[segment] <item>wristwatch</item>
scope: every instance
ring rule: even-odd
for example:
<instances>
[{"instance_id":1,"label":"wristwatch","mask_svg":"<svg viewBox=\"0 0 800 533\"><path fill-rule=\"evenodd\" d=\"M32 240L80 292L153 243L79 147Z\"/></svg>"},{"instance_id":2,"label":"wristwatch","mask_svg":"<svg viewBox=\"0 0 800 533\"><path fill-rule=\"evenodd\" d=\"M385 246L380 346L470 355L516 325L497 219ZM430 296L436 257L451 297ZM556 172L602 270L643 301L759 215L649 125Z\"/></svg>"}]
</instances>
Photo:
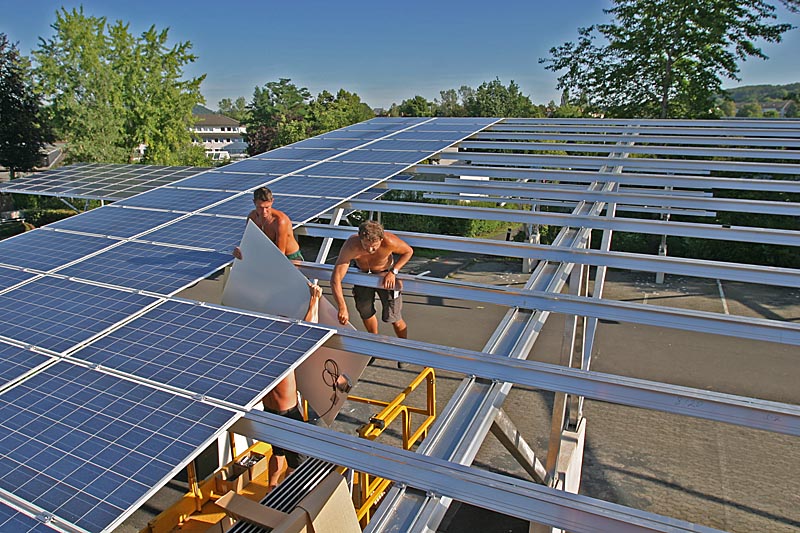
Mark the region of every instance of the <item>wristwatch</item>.
<instances>
[{"instance_id":1,"label":"wristwatch","mask_svg":"<svg viewBox=\"0 0 800 533\"><path fill-rule=\"evenodd\" d=\"M391 271L395 276L398 275L399 272L397 268L392 268Z\"/></svg>"}]
</instances>

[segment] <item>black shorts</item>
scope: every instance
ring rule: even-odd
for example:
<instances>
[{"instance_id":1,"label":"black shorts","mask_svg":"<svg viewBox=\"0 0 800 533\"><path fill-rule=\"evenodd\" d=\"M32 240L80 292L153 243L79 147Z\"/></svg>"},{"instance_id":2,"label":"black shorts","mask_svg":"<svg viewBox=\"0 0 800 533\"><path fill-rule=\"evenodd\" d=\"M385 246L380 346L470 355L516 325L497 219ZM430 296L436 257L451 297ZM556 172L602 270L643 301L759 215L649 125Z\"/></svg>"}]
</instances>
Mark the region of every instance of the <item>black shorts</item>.
<instances>
[{"instance_id":1,"label":"black shorts","mask_svg":"<svg viewBox=\"0 0 800 533\"><path fill-rule=\"evenodd\" d=\"M273 445L272 450L273 455L286 458L287 464L289 468L295 469L306 459L305 455L278 447L274 446ZM275 411L267 408L266 411L275 414L303 422L305 421L302 413L297 405L292 408L284 411Z\"/></svg>"},{"instance_id":2,"label":"black shorts","mask_svg":"<svg viewBox=\"0 0 800 533\"><path fill-rule=\"evenodd\" d=\"M382 303L382 315L381 317L383 322L395 323L402 320L402 295L400 291L379 288L359 286L353 286L353 294L356 307L362 319L368 319L376 314L374 303L376 292Z\"/></svg>"}]
</instances>

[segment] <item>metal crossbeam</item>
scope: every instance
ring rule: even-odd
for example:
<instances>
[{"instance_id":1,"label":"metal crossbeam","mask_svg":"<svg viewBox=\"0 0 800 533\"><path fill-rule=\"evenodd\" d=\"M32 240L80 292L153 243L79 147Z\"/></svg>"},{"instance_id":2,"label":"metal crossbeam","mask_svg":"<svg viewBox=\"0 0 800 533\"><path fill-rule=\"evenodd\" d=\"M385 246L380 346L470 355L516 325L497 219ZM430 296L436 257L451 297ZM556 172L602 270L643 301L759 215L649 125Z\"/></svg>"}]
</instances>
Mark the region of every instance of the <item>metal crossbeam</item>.
<instances>
[{"instance_id":1,"label":"metal crossbeam","mask_svg":"<svg viewBox=\"0 0 800 533\"><path fill-rule=\"evenodd\" d=\"M795 216L800 217L800 203L736 199L716 197L708 198L688 198L684 196L674 195L667 192L642 194L631 192L607 192L567 189L531 183L465 180L455 183L449 182L445 183L421 180L411 180L387 182L386 186L391 190L408 190L492 195L507 197L513 203L513 197L530 198L543 198L574 201L584 201L618 203L630 205L669 207L723 211Z\"/></svg>"},{"instance_id":2,"label":"metal crossbeam","mask_svg":"<svg viewBox=\"0 0 800 533\"><path fill-rule=\"evenodd\" d=\"M664 174L649 174L623 173L615 176L615 182L628 185L661 186L668 186L676 188L746 190L755 191L800 193L800 180L747 179L743 178L712 177ZM594 182L601 178L596 171L545 169L460 165L419 165L412 167L411 172L422 174L489 177L588 183Z\"/></svg>"},{"instance_id":3,"label":"metal crossbeam","mask_svg":"<svg viewBox=\"0 0 800 533\"><path fill-rule=\"evenodd\" d=\"M524 151L552 151L637 154L672 155L695 157L718 157L752 159L796 160L800 159L800 151L781 149L716 148L682 146L678 147L670 147L650 145L621 146L608 144L568 143L559 142L555 143L496 141L465 141L458 144L459 148L467 150L501 150Z\"/></svg>"},{"instance_id":4,"label":"metal crossbeam","mask_svg":"<svg viewBox=\"0 0 800 533\"><path fill-rule=\"evenodd\" d=\"M643 171L689 171L719 171L745 173L792 175L798 174L798 166L794 164L764 163L740 161L696 160L640 158L626 160L624 166L626 170ZM608 158L597 156L568 156L532 154L507 154L476 152L446 152L439 154L440 159L449 160L469 161L473 164L502 165L540 167L545 166L598 169L609 164Z\"/></svg>"},{"instance_id":5,"label":"metal crossbeam","mask_svg":"<svg viewBox=\"0 0 800 533\"><path fill-rule=\"evenodd\" d=\"M592 249L578 249L569 247L553 246L442 235L434 235L396 231L393 232L411 245L425 248L481 254L503 257L527 258L548 261L582 264L648 272L662 272L670 274L791 287L800 287L800 270L793 269L663 256L618 252L608 252ZM334 227L316 224L308 224L298 229L298 234L315 237L345 239L357 232L356 228Z\"/></svg>"},{"instance_id":6,"label":"metal crossbeam","mask_svg":"<svg viewBox=\"0 0 800 533\"><path fill-rule=\"evenodd\" d=\"M682 145L744 146L800 148L800 140L793 138L766 138L750 137L746 138L734 137L704 136L694 135L690 136L664 135L647 135L637 134L635 138L638 144ZM550 140L568 142L606 142L610 143L631 140L629 135L614 133L597 134L585 133L527 133L507 131L498 131L494 129L473 135L469 140L495 140L500 139L526 141L546 141Z\"/></svg>"},{"instance_id":7,"label":"metal crossbeam","mask_svg":"<svg viewBox=\"0 0 800 533\"><path fill-rule=\"evenodd\" d=\"M609 218L598 216L584 216L568 214L535 212L517 210L404 202L349 200L348 205L354 209L457 218L494 220L575 227L587 227L595 229L609 229L659 235L668 235L734 241L793 246L800 246L800 232L796 231L738 226L731 227L706 224L625 218Z\"/></svg>"},{"instance_id":8,"label":"metal crossbeam","mask_svg":"<svg viewBox=\"0 0 800 533\"><path fill-rule=\"evenodd\" d=\"M314 457L378 476L434 494L447 496L459 501L524 519L577 532L604 532L665 531L708 532L716 530L579 495L562 492L530 482L465 466L324 429L261 411L251 411L231 428L235 432L285 448L304 452Z\"/></svg>"}]
</instances>

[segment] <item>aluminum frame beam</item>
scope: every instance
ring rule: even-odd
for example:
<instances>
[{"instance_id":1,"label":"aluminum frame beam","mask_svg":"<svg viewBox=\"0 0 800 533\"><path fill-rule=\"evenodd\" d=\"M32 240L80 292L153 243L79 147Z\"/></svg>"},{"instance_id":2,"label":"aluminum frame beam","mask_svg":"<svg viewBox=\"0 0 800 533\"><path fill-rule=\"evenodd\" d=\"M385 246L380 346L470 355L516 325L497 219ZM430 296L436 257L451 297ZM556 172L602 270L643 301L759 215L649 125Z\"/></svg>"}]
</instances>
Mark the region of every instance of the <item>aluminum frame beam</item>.
<instances>
[{"instance_id":1,"label":"aluminum frame beam","mask_svg":"<svg viewBox=\"0 0 800 533\"><path fill-rule=\"evenodd\" d=\"M794 175L800 173L797 165L793 164L766 163L738 161L698 160L636 158L626 160L624 165L625 169L640 171L669 171L673 172L711 171L766 174ZM445 152L437 154L440 159L445 160L470 161L474 164L505 165L539 167L550 166L561 167L598 169L609 164L608 158L599 156L568 156L537 154L508 154L477 152L463 152Z\"/></svg>"},{"instance_id":2,"label":"aluminum frame beam","mask_svg":"<svg viewBox=\"0 0 800 533\"><path fill-rule=\"evenodd\" d=\"M555 225L565 227L587 227L595 229L607 229L661 235L683 236L700 238L793 246L800 246L800 232L796 231L738 226L723 226L706 224L625 218L610 218L599 216L587 216L568 214L536 212L517 210L430 204L408 202L349 200L347 204L355 209L456 218L480 219Z\"/></svg>"},{"instance_id":3,"label":"aluminum frame beam","mask_svg":"<svg viewBox=\"0 0 800 533\"><path fill-rule=\"evenodd\" d=\"M578 249L570 247L499 241L452 236L395 231L394 233L413 246L504 257L508 256L559 262L574 263L647 272L662 272L671 274L800 288L800 270L784 268L672 257L620 252L609 252L592 249ZM317 224L307 224L298 229L297 234L315 237L345 239L357 232L356 228L333 227Z\"/></svg>"},{"instance_id":4,"label":"aluminum frame beam","mask_svg":"<svg viewBox=\"0 0 800 533\"><path fill-rule=\"evenodd\" d=\"M753 200L714 197L708 198L694 198L671 194L665 190L660 194L654 192L646 194L631 192L608 192L567 189L533 183L462 180L458 183L417 180L407 180L385 183L390 190L407 190L494 195L506 197L543 198L560 200L620 203L630 206L655 206L667 208L672 207L690 209L768 214L800 217L800 203ZM513 198L506 199L513 204Z\"/></svg>"},{"instance_id":5,"label":"aluminum frame beam","mask_svg":"<svg viewBox=\"0 0 800 533\"><path fill-rule=\"evenodd\" d=\"M629 185L658 186L671 186L677 188L743 190L752 190L768 192L779 192L800 193L800 181L715 177L708 177L692 175L626 173L615 175L615 182ZM454 176L468 176L505 178L592 183L601 178L597 171L502 167L462 165L453 165L417 165L411 168L410 172L421 174L430 174Z\"/></svg>"},{"instance_id":6,"label":"aluminum frame beam","mask_svg":"<svg viewBox=\"0 0 800 533\"><path fill-rule=\"evenodd\" d=\"M747 138L731 137L699 136L647 135L637 134L635 138L638 144L683 145L741 146L800 148L800 140L793 138L763 138L751 137ZM623 142L631 139L629 135L615 133L600 134L582 133L530 133L506 131L498 131L493 129L472 135L469 140L490 140L503 139L512 140L543 141L552 140L568 142Z\"/></svg>"},{"instance_id":7,"label":"aluminum frame beam","mask_svg":"<svg viewBox=\"0 0 800 533\"><path fill-rule=\"evenodd\" d=\"M290 449L297 450L327 461L385 478L423 490L430 494L444 495L460 501L524 519L567 529L574 532L608 532L663 531L710 532L716 530L579 495L570 494L522 480L469 467L324 429L261 411L252 411L233 425L232 431Z\"/></svg>"},{"instance_id":8,"label":"aluminum frame beam","mask_svg":"<svg viewBox=\"0 0 800 533\"><path fill-rule=\"evenodd\" d=\"M510 288L401 275L404 292L487 303L533 310L539 310L684 330L780 343L800 346L800 324L764 319L627 302L606 300L598 301L594 298L541 291ZM308 263L299 263L300 269L307 277L329 280L333 269L333 265L320 265ZM378 279L374 276L351 269L344 277L344 282L356 285L378 287Z\"/></svg>"},{"instance_id":9,"label":"aluminum frame beam","mask_svg":"<svg viewBox=\"0 0 800 533\"><path fill-rule=\"evenodd\" d=\"M678 147L672 147L649 145L624 146L599 144L577 143L552 143L501 141L475 141L467 140L456 145L462 150L484 150L541 151L587 152L602 153L614 153L668 155L696 157L717 157L755 159L795 160L800 159L800 151L793 150L734 148L714 148L682 146Z\"/></svg>"}]
</instances>

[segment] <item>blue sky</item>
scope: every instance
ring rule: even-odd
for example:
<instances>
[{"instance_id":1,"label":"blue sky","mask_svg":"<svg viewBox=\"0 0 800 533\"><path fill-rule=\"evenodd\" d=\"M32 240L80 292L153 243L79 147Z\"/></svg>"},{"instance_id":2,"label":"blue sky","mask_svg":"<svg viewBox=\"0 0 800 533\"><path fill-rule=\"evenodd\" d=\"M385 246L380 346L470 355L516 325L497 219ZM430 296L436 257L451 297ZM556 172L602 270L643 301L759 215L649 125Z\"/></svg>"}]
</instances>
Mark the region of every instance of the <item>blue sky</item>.
<instances>
[{"instance_id":1,"label":"blue sky","mask_svg":"<svg viewBox=\"0 0 800 533\"><path fill-rule=\"evenodd\" d=\"M544 69L537 59L547 55L549 48L577 38L577 28L607 20L601 9L612 5L609 0L513 1L348 1L254 1L160 0L63 2L40 0L0 0L0 30L26 54L38 46L39 37L51 37L55 13L62 5L68 9L82 5L86 14L129 22L132 32L139 34L154 24L158 29L169 28L171 41L191 41L197 61L186 69L186 75L208 74L201 88L209 108L216 109L220 98L244 96L249 102L255 87L285 76L316 94L324 89L334 92L340 88L358 93L371 107L387 107L418 94L433 100L441 90L467 85L475 87L498 76L505 85L513 78L536 104L559 99L555 74ZM750 60L742 65L742 83L724 82L725 87L763 83L776 84L800 82L800 29L785 34L782 44L762 46L770 61ZM800 26L800 16L781 11L784 20Z\"/></svg>"}]
</instances>

